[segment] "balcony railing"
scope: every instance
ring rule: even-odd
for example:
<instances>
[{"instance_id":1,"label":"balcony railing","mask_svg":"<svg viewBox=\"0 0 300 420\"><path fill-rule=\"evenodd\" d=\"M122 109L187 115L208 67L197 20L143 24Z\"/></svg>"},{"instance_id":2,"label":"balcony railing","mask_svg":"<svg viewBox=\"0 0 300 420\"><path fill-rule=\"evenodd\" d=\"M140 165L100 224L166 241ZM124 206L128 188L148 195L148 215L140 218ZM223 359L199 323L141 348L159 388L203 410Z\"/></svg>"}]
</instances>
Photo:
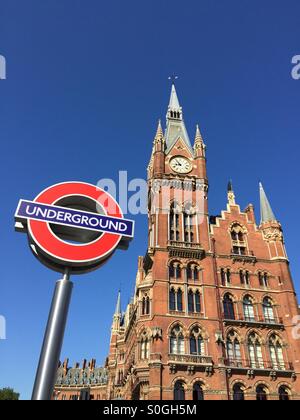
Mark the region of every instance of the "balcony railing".
<instances>
[{"instance_id":1,"label":"balcony railing","mask_svg":"<svg viewBox=\"0 0 300 420\"><path fill-rule=\"evenodd\" d=\"M170 240L167 245L170 257L178 257L189 258L202 259L205 254L205 252L201 244L197 243L181 241L178 241Z\"/></svg>"},{"instance_id":2,"label":"balcony railing","mask_svg":"<svg viewBox=\"0 0 300 420\"><path fill-rule=\"evenodd\" d=\"M196 250L202 250L202 248L201 244L197 243L187 242L181 241L177 241L171 240L168 242L168 246L170 247L177 248L184 248Z\"/></svg>"},{"instance_id":3,"label":"balcony railing","mask_svg":"<svg viewBox=\"0 0 300 420\"><path fill-rule=\"evenodd\" d=\"M212 358L211 356L193 355L187 355L173 354L169 354L169 361L173 362L174 363L187 364L206 365L212 365Z\"/></svg>"},{"instance_id":4,"label":"balcony railing","mask_svg":"<svg viewBox=\"0 0 300 420\"><path fill-rule=\"evenodd\" d=\"M261 324L274 326L278 325L282 326L283 324L283 318L275 316L273 317L274 318L255 315L254 317L250 316L247 316L243 314L237 314L233 317L223 313L223 318L225 322L230 323L237 323L241 322L246 323Z\"/></svg>"},{"instance_id":5,"label":"balcony railing","mask_svg":"<svg viewBox=\"0 0 300 420\"><path fill-rule=\"evenodd\" d=\"M253 360L247 359L232 359L228 358L230 359L226 359L224 363L227 367L243 369L259 369L279 371L293 371L294 369L293 364L290 362L277 362L277 363L270 361L266 361L262 359Z\"/></svg>"}]
</instances>

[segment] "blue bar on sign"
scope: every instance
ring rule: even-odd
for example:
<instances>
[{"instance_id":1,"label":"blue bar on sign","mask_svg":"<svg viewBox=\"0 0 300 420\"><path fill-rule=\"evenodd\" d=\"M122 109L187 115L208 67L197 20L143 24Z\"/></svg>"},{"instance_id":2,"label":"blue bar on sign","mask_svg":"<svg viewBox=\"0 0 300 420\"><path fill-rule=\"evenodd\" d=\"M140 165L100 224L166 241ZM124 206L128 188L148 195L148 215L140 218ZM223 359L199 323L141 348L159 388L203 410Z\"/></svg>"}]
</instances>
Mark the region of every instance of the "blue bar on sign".
<instances>
[{"instance_id":1,"label":"blue bar on sign","mask_svg":"<svg viewBox=\"0 0 300 420\"><path fill-rule=\"evenodd\" d=\"M102 215L95 213L88 212L61 207L43 204L25 200L20 200L18 208L15 216L17 220L28 219L37 220L60 225L102 232L106 232L121 235L129 238L133 238L134 232L134 221L120 218Z\"/></svg>"}]
</instances>

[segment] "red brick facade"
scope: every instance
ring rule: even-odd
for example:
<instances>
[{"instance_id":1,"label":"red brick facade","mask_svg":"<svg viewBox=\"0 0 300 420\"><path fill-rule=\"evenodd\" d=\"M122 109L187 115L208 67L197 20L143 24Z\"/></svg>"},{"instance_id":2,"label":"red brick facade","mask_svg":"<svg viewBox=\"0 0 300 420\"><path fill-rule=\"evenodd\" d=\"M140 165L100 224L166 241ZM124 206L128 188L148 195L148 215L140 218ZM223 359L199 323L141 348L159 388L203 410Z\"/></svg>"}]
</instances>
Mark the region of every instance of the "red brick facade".
<instances>
[{"instance_id":1,"label":"red brick facade","mask_svg":"<svg viewBox=\"0 0 300 420\"><path fill-rule=\"evenodd\" d=\"M106 399L150 399L154 400L193 399L221 400L236 399L300 399L300 344L295 325L299 311L280 224L272 213L269 203L261 186L262 221L258 226L255 220L254 210L251 204L243 212L236 202L231 182L229 186L227 208L217 217L210 216L208 210L208 181L206 171L206 149L198 127L193 148L189 142L176 92L173 85L167 120L167 128L164 134L159 123L148 171L149 197L149 234L147 255L139 258L135 294L125 313L121 314L119 302L114 316L109 354L107 363L108 381L106 391Z\"/></svg>"}]
</instances>

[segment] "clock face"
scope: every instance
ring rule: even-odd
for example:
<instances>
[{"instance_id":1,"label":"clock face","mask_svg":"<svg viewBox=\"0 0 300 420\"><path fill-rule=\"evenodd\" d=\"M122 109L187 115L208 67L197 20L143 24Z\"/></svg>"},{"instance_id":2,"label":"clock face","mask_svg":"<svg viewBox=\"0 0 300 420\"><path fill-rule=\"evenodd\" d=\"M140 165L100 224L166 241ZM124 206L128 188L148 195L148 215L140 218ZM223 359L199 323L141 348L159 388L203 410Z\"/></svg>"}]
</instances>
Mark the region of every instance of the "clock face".
<instances>
[{"instance_id":1,"label":"clock face","mask_svg":"<svg viewBox=\"0 0 300 420\"><path fill-rule=\"evenodd\" d=\"M173 171L184 174L189 172L192 170L192 166L191 162L187 159L183 157L179 156L172 158L172 160L170 162L170 166Z\"/></svg>"}]
</instances>

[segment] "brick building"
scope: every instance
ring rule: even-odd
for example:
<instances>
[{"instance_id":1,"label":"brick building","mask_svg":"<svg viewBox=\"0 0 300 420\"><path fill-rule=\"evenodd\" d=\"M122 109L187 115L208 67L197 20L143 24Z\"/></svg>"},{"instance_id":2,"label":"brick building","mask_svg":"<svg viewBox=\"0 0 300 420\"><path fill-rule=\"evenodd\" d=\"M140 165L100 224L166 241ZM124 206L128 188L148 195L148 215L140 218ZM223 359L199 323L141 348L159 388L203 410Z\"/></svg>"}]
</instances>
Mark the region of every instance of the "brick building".
<instances>
[{"instance_id":1,"label":"brick building","mask_svg":"<svg viewBox=\"0 0 300 420\"><path fill-rule=\"evenodd\" d=\"M167 115L167 125L164 133L159 122L148 170L149 200L149 222L148 249L145 257L139 257L135 291L131 302L122 314L119 294L112 327L109 355L99 383L93 373L95 366L91 363L87 371L92 373L92 379L85 377L74 385L74 374L66 367L61 366L56 391L58 399L69 399L76 389L88 389L92 398L148 400L257 399L300 399L300 342L296 335L299 310L289 266L281 225L274 215L262 185L260 183L261 221L256 223L253 205L249 204L243 212L237 203L231 181L228 185L226 209L218 216L210 215L208 209L208 179L206 169L206 148L198 126L193 146L190 141L183 119L183 113L173 83Z\"/></svg>"}]
</instances>

